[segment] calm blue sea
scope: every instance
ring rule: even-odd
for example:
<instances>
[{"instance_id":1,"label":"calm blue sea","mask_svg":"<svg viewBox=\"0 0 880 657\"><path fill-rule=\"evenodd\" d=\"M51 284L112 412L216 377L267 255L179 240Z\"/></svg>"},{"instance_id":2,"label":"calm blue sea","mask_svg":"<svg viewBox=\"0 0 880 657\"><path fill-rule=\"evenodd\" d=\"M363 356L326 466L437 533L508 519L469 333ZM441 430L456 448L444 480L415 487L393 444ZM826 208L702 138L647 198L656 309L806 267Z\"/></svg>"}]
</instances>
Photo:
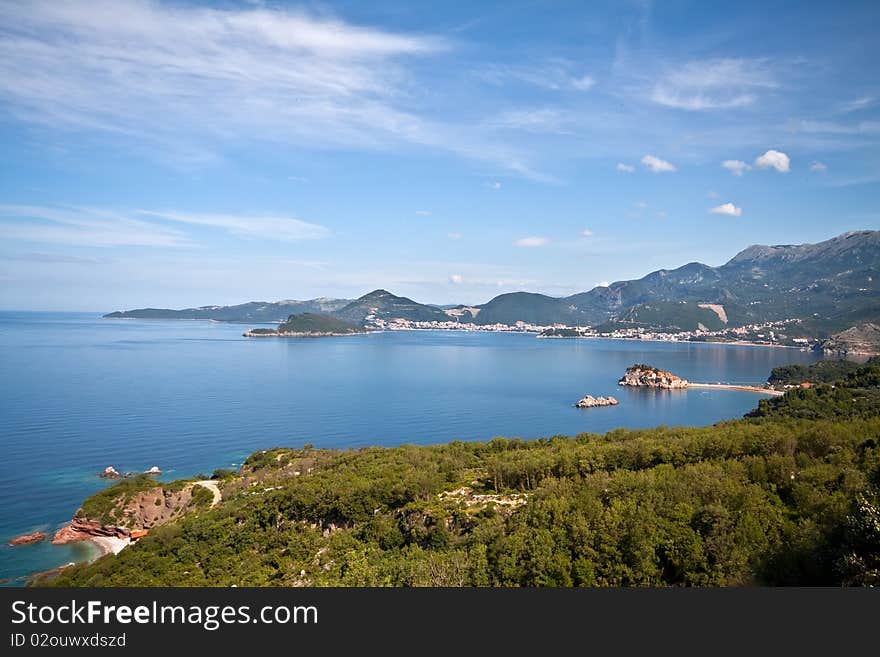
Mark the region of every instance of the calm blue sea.
<instances>
[{"instance_id":1,"label":"calm blue sea","mask_svg":"<svg viewBox=\"0 0 880 657\"><path fill-rule=\"evenodd\" d=\"M8 579L84 558L86 545L53 546L49 543L11 548L5 543L16 535L37 530L52 532L67 522L83 499L107 484L95 475L110 464L120 471L143 471L156 464L171 479L238 465L252 451L277 445L343 447L490 439L499 436L526 438L659 425L703 425L739 416L756 405L760 396L750 392L698 390L663 392L619 388L615 381L633 362L646 362L699 382L761 383L774 365L815 360L799 350L701 344L547 339L517 333L393 332L327 339L246 339L240 336L246 326L203 321L105 320L95 314L0 312L0 578ZM617 407L577 409L571 405L585 394L614 395L622 402Z\"/></svg>"}]
</instances>

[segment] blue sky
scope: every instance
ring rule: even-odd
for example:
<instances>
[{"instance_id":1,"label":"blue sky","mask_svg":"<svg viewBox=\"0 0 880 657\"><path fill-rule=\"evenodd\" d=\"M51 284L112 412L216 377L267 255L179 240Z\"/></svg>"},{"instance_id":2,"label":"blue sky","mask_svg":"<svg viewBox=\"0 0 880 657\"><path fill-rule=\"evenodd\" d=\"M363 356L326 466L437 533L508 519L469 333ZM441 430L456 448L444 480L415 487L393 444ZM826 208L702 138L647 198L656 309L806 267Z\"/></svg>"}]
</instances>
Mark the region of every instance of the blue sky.
<instances>
[{"instance_id":1,"label":"blue sky","mask_svg":"<svg viewBox=\"0 0 880 657\"><path fill-rule=\"evenodd\" d=\"M880 228L880 41L876 37L880 8L875 2L527 2L338 2L334 3L0 0L0 307L9 309L110 310L147 306L172 307L323 296L354 297L379 287L432 303L481 303L500 293L522 289L560 296L696 260L717 266L750 244L816 242L848 230Z\"/></svg>"}]
</instances>

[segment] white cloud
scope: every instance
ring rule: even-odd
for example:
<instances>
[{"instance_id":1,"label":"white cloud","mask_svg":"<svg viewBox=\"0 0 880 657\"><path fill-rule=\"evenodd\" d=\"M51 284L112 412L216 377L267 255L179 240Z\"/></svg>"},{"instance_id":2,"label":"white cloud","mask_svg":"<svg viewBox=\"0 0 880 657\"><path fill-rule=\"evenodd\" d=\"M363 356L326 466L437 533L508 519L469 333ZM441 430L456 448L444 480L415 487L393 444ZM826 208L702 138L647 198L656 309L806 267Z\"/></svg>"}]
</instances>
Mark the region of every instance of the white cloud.
<instances>
[{"instance_id":1,"label":"white cloud","mask_svg":"<svg viewBox=\"0 0 880 657\"><path fill-rule=\"evenodd\" d=\"M622 163L618 163L616 166L617 171L628 173L633 173L635 170L635 166Z\"/></svg>"},{"instance_id":2,"label":"white cloud","mask_svg":"<svg viewBox=\"0 0 880 657\"><path fill-rule=\"evenodd\" d=\"M729 202L713 208L709 211L712 213L721 215L739 217L742 213L742 209L736 206L732 203Z\"/></svg>"},{"instance_id":3,"label":"white cloud","mask_svg":"<svg viewBox=\"0 0 880 657\"><path fill-rule=\"evenodd\" d=\"M657 213L657 217L661 219L665 219L668 216L666 211L660 211L658 212Z\"/></svg>"},{"instance_id":4,"label":"white cloud","mask_svg":"<svg viewBox=\"0 0 880 657\"><path fill-rule=\"evenodd\" d=\"M641 200L634 203L634 206L639 209L644 209L648 207L648 203L642 200Z\"/></svg>"},{"instance_id":5,"label":"white cloud","mask_svg":"<svg viewBox=\"0 0 880 657\"><path fill-rule=\"evenodd\" d=\"M415 214L419 216L430 216L431 212L427 210L417 210L416 209Z\"/></svg>"},{"instance_id":6,"label":"white cloud","mask_svg":"<svg viewBox=\"0 0 880 657\"><path fill-rule=\"evenodd\" d=\"M707 197L712 199L716 199L720 197L720 196L715 190L711 190L707 192Z\"/></svg>"},{"instance_id":7,"label":"white cloud","mask_svg":"<svg viewBox=\"0 0 880 657\"><path fill-rule=\"evenodd\" d=\"M587 228L588 229L584 229L581 233L582 236L586 237L590 237L594 234L592 230Z\"/></svg>"},{"instance_id":8,"label":"white cloud","mask_svg":"<svg viewBox=\"0 0 880 657\"><path fill-rule=\"evenodd\" d=\"M785 173L790 172L790 158L783 152L771 149L766 152L755 160L755 166L761 169L769 168L773 168L780 172Z\"/></svg>"},{"instance_id":9,"label":"white cloud","mask_svg":"<svg viewBox=\"0 0 880 657\"><path fill-rule=\"evenodd\" d=\"M451 232L447 234L448 239L453 240L458 240L462 239L463 235L459 232Z\"/></svg>"},{"instance_id":10,"label":"white cloud","mask_svg":"<svg viewBox=\"0 0 880 657\"><path fill-rule=\"evenodd\" d=\"M693 111L739 108L754 104L758 92L778 86L764 60L736 58L722 58L690 62L668 71L656 82L650 94L651 101L664 106Z\"/></svg>"},{"instance_id":11,"label":"white cloud","mask_svg":"<svg viewBox=\"0 0 880 657\"><path fill-rule=\"evenodd\" d=\"M520 238L514 242L514 246L531 248L545 246L549 241L549 239L545 237L535 236Z\"/></svg>"},{"instance_id":12,"label":"white cloud","mask_svg":"<svg viewBox=\"0 0 880 657\"><path fill-rule=\"evenodd\" d=\"M738 160L726 160L722 162L721 166L729 171L736 176L742 176L744 172L750 170L751 166L745 162Z\"/></svg>"},{"instance_id":13,"label":"white cloud","mask_svg":"<svg viewBox=\"0 0 880 657\"><path fill-rule=\"evenodd\" d=\"M462 276L458 274L453 274L449 276L449 281L451 284L458 285L463 284L464 280Z\"/></svg>"},{"instance_id":14,"label":"white cloud","mask_svg":"<svg viewBox=\"0 0 880 657\"><path fill-rule=\"evenodd\" d=\"M502 183L498 181L495 181L489 184L490 188L494 190L498 190L502 188Z\"/></svg>"},{"instance_id":15,"label":"white cloud","mask_svg":"<svg viewBox=\"0 0 880 657\"><path fill-rule=\"evenodd\" d=\"M642 164L648 169L654 173L673 172L677 170L675 166L669 162L652 155L645 155L641 160Z\"/></svg>"},{"instance_id":16,"label":"white cloud","mask_svg":"<svg viewBox=\"0 0 880 657\"><path fill-rule=\"evenodd\" d=\"M819 161L813 161L810 166L810 172L823 172L827 171L828 166Z\"/></svg>"}]
</instances>

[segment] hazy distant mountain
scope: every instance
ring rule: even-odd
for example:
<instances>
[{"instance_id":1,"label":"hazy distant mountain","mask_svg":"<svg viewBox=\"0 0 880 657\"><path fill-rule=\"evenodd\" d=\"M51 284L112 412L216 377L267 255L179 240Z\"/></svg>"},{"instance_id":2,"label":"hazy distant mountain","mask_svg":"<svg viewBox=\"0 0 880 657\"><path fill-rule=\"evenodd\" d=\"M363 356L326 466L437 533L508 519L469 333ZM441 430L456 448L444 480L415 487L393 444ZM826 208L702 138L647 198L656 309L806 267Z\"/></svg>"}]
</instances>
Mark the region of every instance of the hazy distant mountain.
<instances>
[{"instance_id":1,"label":"hazy distant mountain","mask_svg":"<svg viewBox=\"0 0 880 657\"><path fill-rule=\"evenodd\" d=\"M478 307L426 305L379 289L352 301L326 298L305 301L253 302L236 306L212 306L182 310L143 309L110 314L106 317L213 319L232 321L283 321L291 314L310 312L332 314L345 321L362 325L368 318L473 322L480 325L526 322L539 325L560 324L583 326L640 326L659 329L692 330L701 326L709 329L791 318L805 319L803 328L820 337L866 322L880 323L880 231L850 232L817 244L750 246L719 268L694 262L675 269L655 271L637 280L621 281L563 298L525 292L503 294Z\"/></svg>"},{"instance_id":2,"label":"hazy distant mountain","mask_svg":"<svg viewBox=\"0 0 880 657\"><path fill-rule=\"evenodd\" d=\"M287 300L276 302L252 302L231 306L208 306L178 310L149 308L109 313L103 317L110 318L173 319L209 319L221 321L244 322L284 322L291 314L310 313L332 313L351 302L347 299L322 298L303 301Z\"/></svg>"},{"instance_id":3,"label":"hazy distant mountain","mask_svg":"<svg viewBox=\"0 0 880 657\"><path fill-rule=\"evenodd\" d=\"M388 320L398 318L414 321L450 321L451 317L438 307L419 303L405 297L396 296L385 290L380 289L371 292L349 303L344 307L334 312L336 316L345 321L358 324L362 323L369 317Z\"/></svg>"},{"instance_id":4,"label":"hazy distant mountain","mask_svg":"<svg viewBox=\"0 0 880 657\"><path fill-rule=\"evenodd\" d=\"M575 325L595 325L615 319L628 323L648 315L645 325L668 326L693 323L685 315L695 317L694 305L682 304L680 317L676 313L675 302L721 306L729 326L790 318L804 318L823 331L845 328L857 322L880 319L880 231L859 231L845 234L817 244L763 246L751 246L717 269L700 263L690 263L676 269L655 271L638 280L622 281L564 298L555 298L542 295L501 295L481 307L476 323L511 323L520 320L541 324L557 322Z\"/></svg>"}]
</instances>

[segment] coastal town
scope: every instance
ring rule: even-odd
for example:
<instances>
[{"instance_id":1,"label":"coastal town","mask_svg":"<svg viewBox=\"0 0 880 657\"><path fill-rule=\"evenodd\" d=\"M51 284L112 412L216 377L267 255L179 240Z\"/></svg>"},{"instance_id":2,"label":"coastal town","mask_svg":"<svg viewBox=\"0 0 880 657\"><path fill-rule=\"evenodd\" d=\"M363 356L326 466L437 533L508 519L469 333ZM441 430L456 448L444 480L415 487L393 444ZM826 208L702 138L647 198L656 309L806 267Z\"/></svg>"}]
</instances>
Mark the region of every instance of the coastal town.
<instances>
[{"instance_id":1,"label":"coastal town","mask_svg":"<svg viewBox=\"0 0 880 657\"><path fill-rule=\"evenodd\" d=\"M593 327L579 327L562 324L540 325L519 321L511 325L498 323L485 325L456 321L413 321L401 318L387 319L368 316L364 324L369 330L384 331L420 330L486 332L533 333L540 338L590 338L677 342L715 342L794 347L809 350L819 341L789 334L802 320L790 319L712 330L677 331L673 332L642 327L617 328L609 331L600 331Z\"/></svg>"}]
</instances>

